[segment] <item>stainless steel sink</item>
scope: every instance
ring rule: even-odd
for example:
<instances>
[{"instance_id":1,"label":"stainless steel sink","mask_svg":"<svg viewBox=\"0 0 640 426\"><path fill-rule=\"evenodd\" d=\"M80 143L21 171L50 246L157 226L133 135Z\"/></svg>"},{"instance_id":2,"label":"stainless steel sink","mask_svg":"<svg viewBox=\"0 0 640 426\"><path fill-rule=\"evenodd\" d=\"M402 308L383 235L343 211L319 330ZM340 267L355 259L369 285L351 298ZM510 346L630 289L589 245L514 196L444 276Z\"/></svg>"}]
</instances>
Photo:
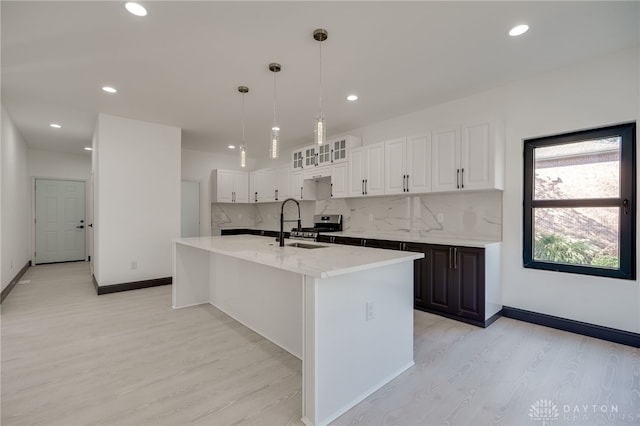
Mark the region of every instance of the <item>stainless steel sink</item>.
<instances>
[{"instance_id":1,"label":"stainless steel sink","mask_svg":"<svg viewBox=\"0 0 640 426\"><path fill-rule=\"evenodd\" d=\"M291 247L309 249L313 249L326 247L328 246L320 245L309 244L305 243L295 242L293 243L287 244L287 246Z\"/></svg>"}]
</instances>

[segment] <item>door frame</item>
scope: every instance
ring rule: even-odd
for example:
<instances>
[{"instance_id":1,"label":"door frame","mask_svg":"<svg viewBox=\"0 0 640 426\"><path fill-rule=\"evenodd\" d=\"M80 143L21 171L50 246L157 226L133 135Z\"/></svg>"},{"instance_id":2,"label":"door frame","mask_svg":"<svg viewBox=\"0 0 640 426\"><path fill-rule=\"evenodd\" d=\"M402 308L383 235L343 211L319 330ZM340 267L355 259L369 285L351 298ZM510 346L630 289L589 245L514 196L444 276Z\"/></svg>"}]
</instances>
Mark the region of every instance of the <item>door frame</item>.
<instances>
[{"instance_id":1,"label":"door frame","mask_svg":"<svg viewBox=\"0 0 640 426\"><path fill-rule=\"evenodd\" d=\"M181 184L180 199L182 203L182 182L197 183L198 185L198 216L199 214L198 231L199 235L202 236L202 207L203 206L202 195L203 185L201 181L196 179L181 179ZM181 215L180 220L182 221L182 216ZM209 217L212 215L209 213ZM181 221L181 226L183 225Z\"/></svg>"},{"instance_id":2,"label":"door frame","mask_svg":"<svg viewBox=\"0 0 640 426\"><path fill-rule=\"evenodd\" d=\"M84 261L87 261L90 255L89 251L91 250L88 239L87 206L89 196L88 192L88 183L87 179L61 178L57 177L37 176L31 176L31 188L30 186L31 195L30 199L31 203L30 250L30 257L32 266L36 264L35 254L36 240L36 193L35 188L37 179L50 180L64 181L83 182L85 191L84 209L85 223L85 252Z\"/></svg>"}]
</instances>

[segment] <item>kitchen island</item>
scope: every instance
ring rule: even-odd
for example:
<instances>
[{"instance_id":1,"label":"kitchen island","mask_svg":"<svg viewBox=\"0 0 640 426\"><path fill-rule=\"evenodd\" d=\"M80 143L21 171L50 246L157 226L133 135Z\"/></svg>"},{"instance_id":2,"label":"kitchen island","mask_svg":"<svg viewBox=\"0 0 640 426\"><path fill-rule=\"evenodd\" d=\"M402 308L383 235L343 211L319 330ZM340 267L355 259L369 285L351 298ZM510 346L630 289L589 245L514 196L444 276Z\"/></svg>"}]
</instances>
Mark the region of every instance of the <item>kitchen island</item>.
<instances>
[{"instance_id":1,"label":"kitchen island","mask_svg":"<svg viewBox=\"0 0 640 426\"><path fill-rule=\"evenodd\" d=\"M417 253L304 242L311 247L292 246L296 241L288 239L286 247L279 247L273 238L247 235L188 238L175 240L173 274L173 309L209 303L302 360L303 399L302 420L307 425L323 425L329 423L413 365L413 261L425 255Z\"/></svg>"}]
</instances>

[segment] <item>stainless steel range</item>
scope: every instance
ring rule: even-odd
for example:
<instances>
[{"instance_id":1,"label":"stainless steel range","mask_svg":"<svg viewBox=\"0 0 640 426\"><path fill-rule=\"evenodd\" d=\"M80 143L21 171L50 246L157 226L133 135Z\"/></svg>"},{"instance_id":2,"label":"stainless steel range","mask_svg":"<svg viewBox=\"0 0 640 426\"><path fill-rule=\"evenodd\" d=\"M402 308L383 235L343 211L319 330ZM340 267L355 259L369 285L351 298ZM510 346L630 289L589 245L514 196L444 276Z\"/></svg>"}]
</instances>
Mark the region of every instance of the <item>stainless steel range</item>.
<instances>
[{"instance_id":1,"label":"stainless steel range","mask_svg":"<svg viewBox=\"0 0 640 426\"><path fill-rule=\"evenodd\" d=\"M295 239L302 239L316 241L320 232L333 232L342 231L342 215L338 214L333 214L329 215L314 215L313 219L314 223L314 227L303 227L296 229L292 229L290 233L290 238Z\"/></svg>"}]
</instances>

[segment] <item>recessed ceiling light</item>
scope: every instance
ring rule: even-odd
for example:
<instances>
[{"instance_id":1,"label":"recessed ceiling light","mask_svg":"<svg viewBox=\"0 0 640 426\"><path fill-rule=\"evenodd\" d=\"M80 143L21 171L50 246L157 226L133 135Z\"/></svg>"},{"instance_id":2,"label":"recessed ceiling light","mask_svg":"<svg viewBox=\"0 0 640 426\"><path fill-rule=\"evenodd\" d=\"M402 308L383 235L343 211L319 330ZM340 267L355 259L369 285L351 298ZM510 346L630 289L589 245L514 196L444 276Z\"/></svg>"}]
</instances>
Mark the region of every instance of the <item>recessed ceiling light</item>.
<instances>
[{"instance_id":1,"label":"recessed ceiling light","mask_svg":"<svg viewBox=\"0 0 640 426\"><path fill-rule=\"evenodd\" d=\"M54 128L59 129L62 127L60 124L55 123L51 123L50 126L50 127Z\"/></svg>"},{"instance_id":2,"label":"recessed ceiling light","mask_svg":"<svg viewBox=\"0 0 640 426\"><path fill-rule=\"evenodd\" d=\"M524 24L520 25L518 25L514 27L509 31L509 35L512 36L519 36L523 34L528 31L529 27L528 25Z\"/></svg>"},{"instance_id":3,"label":"recessed ceiling light","mask_svg":"<svg viewBox=\"0 0 640 426\"><path fill-rule=\"evenodd\" d=\"M92 151L94 149L91 147L84 147L84 150L88 151Z\"/></svg>"},{"instance_id":4,"label":"recessed ceiling light","mask_svg":"<svg viewBox=\"0 0 640 426\"><path fill-rule=\"evenodd\" d=\"M235 145L229 145L228 148L231 149L235 149L236 148Z\"/></svg>"},{"instance_id":5,"label":"recessed ceiling light","mask_svg":"<svg viewBox=\"0 0 640 426\"><path fill-rule=\"evenodd\" d=\"M143 6L138 3L134 2L127 2L125 5L126 9L131 13L137 16L141 16L142 17L147 15L147 11Z\"/></svg>"},{"instance_id":6,"label":"recessed ceiling light","mask_svg":"<svg viewBox=\"0 0 640 426\"><path fill-rule=\"evenodd\" d=\"M358 100L358 96L354 94L350 94L352 95L348 95L347 98L348 101L354 101Z\"/></svg>"},{"instance_id":7,"label":"recessed ceiling light","mask_svg":"<svg viewBox=\"0 0 640 426\"><path fill-rule=\"evenodd\" d=\"M117 89L113 88L115 87L107 86L103 86L102 89L104 92L111 93L117 93Z\"/></svg>"}]
</instances>

